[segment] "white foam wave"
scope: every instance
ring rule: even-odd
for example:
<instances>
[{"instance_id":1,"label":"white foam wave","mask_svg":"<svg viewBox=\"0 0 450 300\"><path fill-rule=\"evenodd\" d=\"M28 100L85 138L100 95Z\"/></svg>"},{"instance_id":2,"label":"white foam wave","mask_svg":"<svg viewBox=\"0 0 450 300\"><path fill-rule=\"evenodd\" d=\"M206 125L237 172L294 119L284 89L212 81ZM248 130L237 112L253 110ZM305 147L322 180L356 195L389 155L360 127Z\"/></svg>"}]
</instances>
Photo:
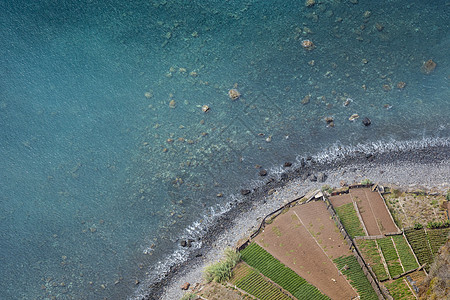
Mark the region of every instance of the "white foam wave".
<instances>
[{"instance_id":1,"label":"white foam wave","mask_svg":"<svg viewBox=\"0 0 450 300\"><path fill-rule=\"evenodd\" d=\"M380 141L369 143L362 143L351 146L345 146L338 142L326 149L312 156L312 159L320 163L327 163L346 158L356 156L359 152L368 153L384 153L392 151L406 151L438 146L450 146L450 138L424 138L419 140L399 141L392 139L388 141ZM245 198L238 194L233 194L228 197L226 204L211 206L208 212L202 216L202 221L195 221L185 229L180 238L184 239L201 237L217 218L223 215L229 211L238 203L242 202ZM152 283L158 282L166 276L173 265L179 264L185 262L187 258L188 251L201 248L202 244L201 240L198 242L194 242L190 249L179 247L172 253L163 258L157 265L153 266L149 273L146 283L140 286L148 286ZM285 168L278 165L269 168L271 175L280 180L282 174L285 172ZM250 186L254 187L263 185L265 181L252 179L246 182L246 186ZM141 299L145 293L145 289L139 288L130 299ZM308 157L304 155L299 155L292 167L297 167Z\"/></svg>"}]
</instances>

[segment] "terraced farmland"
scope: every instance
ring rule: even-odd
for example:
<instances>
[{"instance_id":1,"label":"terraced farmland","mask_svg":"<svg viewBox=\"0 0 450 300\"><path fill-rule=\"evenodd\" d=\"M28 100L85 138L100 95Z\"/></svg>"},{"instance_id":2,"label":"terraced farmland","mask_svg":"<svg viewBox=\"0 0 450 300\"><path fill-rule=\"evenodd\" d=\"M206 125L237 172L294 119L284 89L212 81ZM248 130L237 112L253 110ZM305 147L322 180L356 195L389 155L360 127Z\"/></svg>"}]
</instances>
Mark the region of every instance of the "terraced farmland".
<instances>
[{"instance_id":1,"label":"terraced farmland","mask_svg":"<svg viewBox=\"0 0 450 300\"><path fill-rule=\"evenodd\" d=\"M426 231L429 241L431 247L431 251L433 255L436 255L441 247L442 247L447 240L450 232L450 228L441 228L439 229L431 229Z\"/></svg>"},{"instance_id":2,"label":"terraced farmland","mask_svg":"<svg viewBox=\"0 0 450 300\"><path fill-rule=\"evenodd\" d=\"M396 246L402 264L404 268L405 272L412 270L419 267L419 266L410 248L407 243L406 238L402 235L395 235L397 236L392 236L394 242Z\"/></svg>"},{"instance_id":3,"label":"terraced farmland","mask_svg":"<svg viewBox=\"0 0 450 300\"><path fill-rule=\"evenodd\" d=\"M401 264L393 243L390 237L385 237L387 238L378 239L377 242L382 251L384 257L391 277L394 277L399 275L403 273L404 272L402 268Z\"/></svg>"},{"instance_id":4,"label":"terraced farmland","mask_svg":"<svg viewBox=\"0 0 450 300\"><path fill-rule=\"evenodd\" d=\"M353 238L356 236L364 236L366 235L352 203L348 203L341 206L334 208L342 224L345 228L350 237Z\"/></svg>"},{"instance_id":5,"label":"terraced farmland","mask_svg":"<svg viewBox=\"0 0 450 300\"><path fill-rule=\"evenodd\" d=\"M252 243L241 251L242 259L248 264L258 270L264 275L276 283L289 292L298 299L330 299L324 295L315 287L310 284L304 279L276 259L269 253L261 247L255 243Z\"/></svg>"},{"instance_id":6,"label":"terraced farmland","mask_svg":"<svg viewBox=\"0 0 450 300\"><path fill-rule=\"evenodd\" d=\"M361 298L363 299L377 300L378 297L364 273L361 268L355 256L351 255L346 257L340 257L333 260L338 267L341 271L347 278L350 282L353 287L357 290Z\"/></svg>"},{"instance_id":7,"label":"terraced farmland","mask_svg":"<svg viewBox=\"0 0 450 300\"><path fill-rule=\"evenodd\" d=\"M432 252L428 244L427 236L423 228L418 230L412 229L405 230L405 234L420 264L431 264L433 260Z\"/></svg>"},{"instance_id":8,"label":"terraced farmland","mask_svg":"<svg viewBox=\"0 0 450 300\"><path fill-rule=\"evenodd\" d=\"M381 281L389 279L389 276L382 262L382 258L381 257L375 240L366 240L360 239L355 241L356 242L364 258L370 265L378 280Z\"/></svg>"},{"instance_id":9,"label":"terraced farmland","mask_svg":"<svg viewBox=\"0 0 450 300\"><path fill-rule=\"evenodd\" d=\"M403 278L399 278L399 279L386 283L385 284L389 291L395 300L410 299L415 299L415 297L413 293Z\"/></svg>"},{"instance_id":10,"label":"terraced farmland","mask_svg":"<svg viewBox=\"0 0 450 300\"><path fill-rule=\"evenodd\" d=\"M285 294L280 291L276 286L269 282L265 280L265 278L256 271L252 270L245 276L236 282L235 285L239 288L256 297L262 300L291 300L291 298Z\"/></svg>"}]
</instances>

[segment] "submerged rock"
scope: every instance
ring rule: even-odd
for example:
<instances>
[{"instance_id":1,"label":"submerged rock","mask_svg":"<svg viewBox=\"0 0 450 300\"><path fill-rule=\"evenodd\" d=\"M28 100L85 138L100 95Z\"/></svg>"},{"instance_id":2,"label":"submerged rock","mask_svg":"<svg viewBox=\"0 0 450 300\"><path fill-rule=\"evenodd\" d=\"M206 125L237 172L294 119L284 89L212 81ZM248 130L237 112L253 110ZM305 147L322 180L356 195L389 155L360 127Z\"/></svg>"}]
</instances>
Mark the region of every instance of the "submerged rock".
<instances>
[{"instance_id":1,"label":"submerged rock","mask_svg":"<svg viewBox=\"0 0 450 300\"><path fill-rule=\"evenodd\" d=\"M267 171L265 169L261 169L259 172L259 175L262 176L266 176L267 175Z\"/></svg>"},{"instance_id":2,"label":"submerged rock","mask_svg":"<svg viewBox=\"0 0 450 300\"><path fill-rule=\"evenodd\" d=\"M241 95L236 89L230 89L228 92L229 97L233 100L237 100Z\"/></svg>"},{"instance_id":3,"label":"submerged rock","mask_svg":"<svg viewBox=\"0 0 450 300\"><path fill-rule=\"evenodd\" d=\"M349 119L351 121L353 121L357 119L358 117L359 119L359 115L358 114L354 114L350 116Z\"/></svg>"},{"instance_id":4,"label":"submerged rock","mask_svg":"<svg viewBox=\"0 0 450 300\"><path fill-rule=\"evenodd\" d=\"M421 68L421 71L426 74L429 74L436 68L437 64L431 59L430 59L424 63Z\"/></svg>"},{"instance_id":5,"label":"submerged rock","mask_svg":"<svg viewBox=\"0 0 450 300\"><path fill-rule=\"evenodd\" d=\"M241 194L245 196L246 195L250 194L251 192L251 191L246 189L242 189L241 192Z\"/></svg>"},{"instance_id":6,"label":"submerged rock","mask_svg":"<svg viewBox=\"0 0 450 300\"><path fill-rule=\"evenodd\" d=\"M292 165L292 163L290 162L285 162L284 165L284 167L291 167Z\"/></svg>"},{"instance_id":7,"label":"submerged rock","mask_svg":"<svg viewBox=\"0 0 450 300\"><path fill-rule=\"evenodd\" d=\"M371 125L371 120L369 118L365 117L362 121L362 122L364 126L368 126Z\"/></svg>"}]
</instances>

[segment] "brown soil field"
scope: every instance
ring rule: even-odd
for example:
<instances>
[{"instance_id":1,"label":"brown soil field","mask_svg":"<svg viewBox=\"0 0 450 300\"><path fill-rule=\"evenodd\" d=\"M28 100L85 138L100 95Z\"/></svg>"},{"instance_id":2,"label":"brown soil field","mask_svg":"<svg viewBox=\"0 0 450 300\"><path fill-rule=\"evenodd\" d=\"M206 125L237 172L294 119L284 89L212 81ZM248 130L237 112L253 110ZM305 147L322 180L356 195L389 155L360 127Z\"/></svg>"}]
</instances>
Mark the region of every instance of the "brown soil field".
<instances>
[{"instance_id":1,"label":"brown soil field","mask_svg":"<svg viewBox=\"0 0 450 300\"><path fill-rule=\"evenodd\" d=\"M352 201L351 196L348 194L341 194L343 195L338 195L329 197L331 203L334 207L338 207L345 204L353 202Z\"/></svg>"},{"instance_id":2,"label":"brown soil field","mask_svg":"<svg viewBox=\"0 0 450 300\"><path fill-rule=\"evenodd\" d=\"M320 245L317 239L310 233L306 227L309 221L305 224L297 212L303 210L301 215L309 214L314 217L314 209L324 215L318 219L322 220L327 213L328 220L330 217L323 204L323 211L320 211L320 205L313 202L294 208L292 208L287 212L277 217L272 224L267 225L264 231L256 238L256 242L284 264L293 270L300 276L316 287L322 292L332 299L349 299L358 296L344 276L339 275L337 268L327 254L335 256L348 255L348 249L342 246L338 246L341 242L340 237L336 237L335 225L323 222L324 227L321 229L321 225L311 227L312 231L317 235L319 229L322 234L318 235L337 240L336 246L332 248L327 242L326 253ZM321 237L320 241L325 246L325 239Z\"/></svg>"},{"instance_id":3,"label":"brown soil field","mask_svg":"<svg viewBox=\"0 0 450 300\"><path fill-rule=\"evenodd\" d=\"M299 206L292 208L314 238L330 259L334 259L343 255L347 256L352 254L342 235L340 233L329 213L326 208L326 204L322 201L316 201L303 205L306 207Z\"/></svg>"},{"instance_id":4,"label":"brown soil field","mask_svg":"<svg viewBox=\"0 0 450 300\"><path fill-rule=\"evenodd\" d=\"M356 202L362 218L367 230L369 235L379 235L381 234L398 232L399 230L393 221L391 217L389 212L386 207L383 200L377 192L373 192L368 188L357 188L350 190L350 195L355 203Z\"/></svg>"}]
</instances>

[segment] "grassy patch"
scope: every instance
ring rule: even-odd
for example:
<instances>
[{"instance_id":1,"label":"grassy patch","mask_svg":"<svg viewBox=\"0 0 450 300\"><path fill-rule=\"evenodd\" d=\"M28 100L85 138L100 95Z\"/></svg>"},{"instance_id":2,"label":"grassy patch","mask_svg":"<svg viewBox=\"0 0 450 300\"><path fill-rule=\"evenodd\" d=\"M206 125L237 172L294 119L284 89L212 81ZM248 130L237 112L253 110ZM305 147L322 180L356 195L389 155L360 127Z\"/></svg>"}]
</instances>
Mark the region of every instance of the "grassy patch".
<instances>
[{"instance_id":1,"label":"grassy patch","mask_svg":"<svg viewBox=\"0 0 450 300\"><path fill-rule=\"evenodd\" d=\"M214 264L210 265L205 268L204 273L205 279L209 282L213 281L220 283L227 281L231 278L233 269L240 260L241 254L233 249L227 248L225 251L225 259Z\"/></svg>"}]
</instances>

